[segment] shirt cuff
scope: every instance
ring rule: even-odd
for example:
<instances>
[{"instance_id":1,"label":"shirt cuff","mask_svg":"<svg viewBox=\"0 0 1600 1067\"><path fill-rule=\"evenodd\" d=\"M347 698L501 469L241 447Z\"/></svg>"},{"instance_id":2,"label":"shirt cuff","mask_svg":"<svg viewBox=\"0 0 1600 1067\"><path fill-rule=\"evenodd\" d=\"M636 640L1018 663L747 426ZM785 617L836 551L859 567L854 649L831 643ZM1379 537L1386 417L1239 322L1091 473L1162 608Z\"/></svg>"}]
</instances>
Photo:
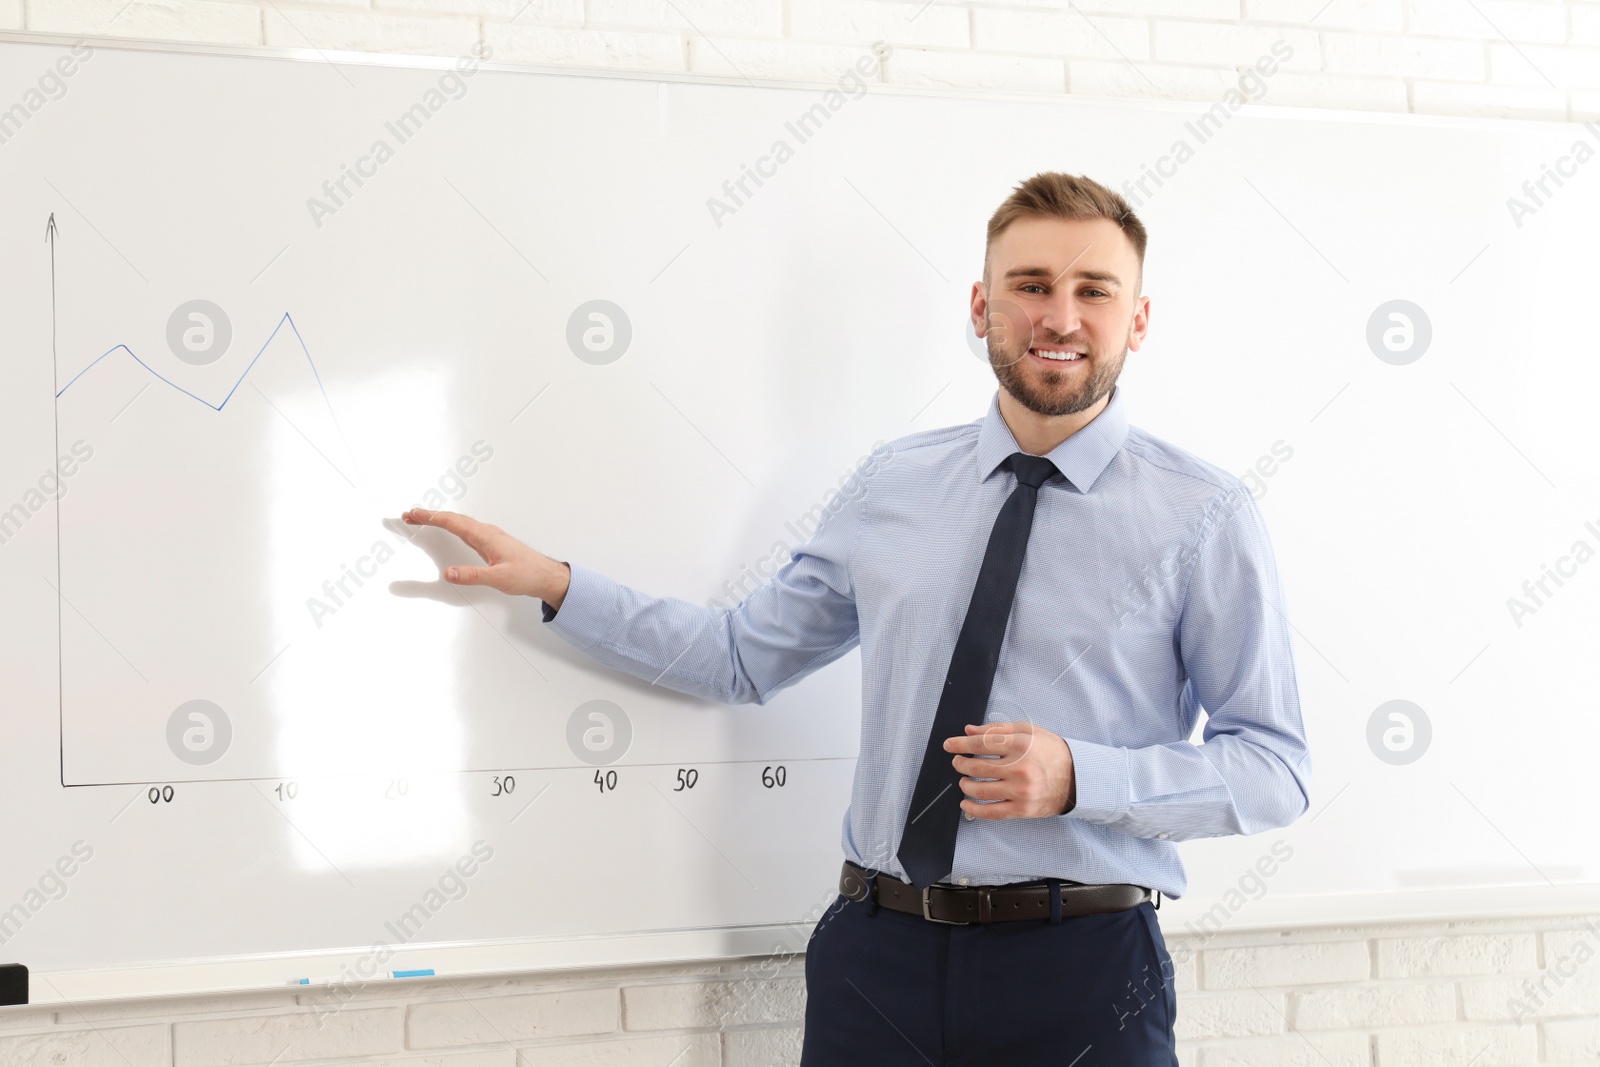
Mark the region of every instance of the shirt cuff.
<instances>
[{"instance_id":1,"label":"shirt cuff","mask_svg":"<svg viewBox=\"0 0 1600 1067\"><path fill-rule=\"evenodd\" d=\"M554 609L543 603L543 620L553 630L580 650L588 650L608 633L615 618L620 588L613 580L598 572L570 562L570 585L559 609Z\"/></svg>"},{"instance_id":2,"label":"shirt cuff","mask_svg":"<svg viewBox=\"0 0 1600 1067\"><path fill-rule=\"evenodd\" d=\"M1078 819L1092 823L1109 824L1125 816L1130 808L1130 773L1127 748L1065 738L1073 758L1076 795L1076 805L1061 817Z\"/></svg>"}]
</instances>

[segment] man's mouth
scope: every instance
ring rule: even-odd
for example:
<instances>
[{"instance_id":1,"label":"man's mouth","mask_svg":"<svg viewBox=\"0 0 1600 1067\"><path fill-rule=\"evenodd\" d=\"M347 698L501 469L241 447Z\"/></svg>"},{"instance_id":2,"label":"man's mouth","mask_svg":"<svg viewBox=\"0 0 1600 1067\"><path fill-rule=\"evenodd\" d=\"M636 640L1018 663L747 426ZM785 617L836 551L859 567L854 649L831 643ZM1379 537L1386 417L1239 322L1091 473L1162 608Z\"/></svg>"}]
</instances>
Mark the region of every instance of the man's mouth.
<instances>
[{"instance_id":1,"label":"man's mouth","mask_svg":"<svg viewBox=\"0 0 1600 1067\"><path fill-rule=\"evenodd\" d=\"M1065 347L1034 346L1029 349L1029 354L1044 360L1055 362L1072 362L1081 360L1085 358L1085 353L1081 350Z\"/></svg>"}]
</instances>

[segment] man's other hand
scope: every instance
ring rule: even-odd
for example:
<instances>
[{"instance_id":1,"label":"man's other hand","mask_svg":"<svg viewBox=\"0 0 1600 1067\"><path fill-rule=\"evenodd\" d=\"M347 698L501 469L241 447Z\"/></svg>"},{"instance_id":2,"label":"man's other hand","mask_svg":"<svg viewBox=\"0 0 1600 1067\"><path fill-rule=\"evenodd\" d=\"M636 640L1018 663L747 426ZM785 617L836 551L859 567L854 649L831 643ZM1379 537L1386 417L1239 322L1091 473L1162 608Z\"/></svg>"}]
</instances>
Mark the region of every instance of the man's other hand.
<instances>
[{"instance_id":1,"label":"man's other hand","mask_svg":"<svg viewBox=\"0 0 1600 1067\"><path fill-rule=\"evenodd\" d=\"M1026 721L965 726L965 735L945 740L944 750L957 754L952 761L956 770L964 776L959 784L966 797L960 804L963 811L977 819L1033 818L1062 815L1075 805L1075 775L1071 749L1062 737Z\"/></svg>"}]
</instances>

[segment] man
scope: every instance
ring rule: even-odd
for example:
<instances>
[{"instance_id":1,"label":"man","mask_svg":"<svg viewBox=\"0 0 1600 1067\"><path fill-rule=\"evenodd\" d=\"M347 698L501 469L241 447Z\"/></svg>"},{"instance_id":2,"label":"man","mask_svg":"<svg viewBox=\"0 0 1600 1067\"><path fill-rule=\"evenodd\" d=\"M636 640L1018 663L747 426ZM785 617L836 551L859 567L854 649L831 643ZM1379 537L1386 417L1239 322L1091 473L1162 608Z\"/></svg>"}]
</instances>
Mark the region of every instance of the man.
<instances>
[{"instance_id":1,"label":"man","mask_svg":"<svg viewBox=\"0 0 1600 1067\"><path fill-rule=\"evenodd\" d=\"M588 569L551 560L494 528L454 514L411 511L405 519L459 534L488 566L447 568L446 580L543 598L545 622L600 663L712 700L758 703L861 644L863 677L862 742L844 834L840 898L813 931L806 959L808 998L803 1065L1054 1065L1058 1067L1174 1067L1172 965L1153 911L1152 890L1179 897L1187 886L1175 843L1188 838L1253 833L1288 824L1306 810L1309 769L1282 593L1263 518L1242 481L1128 424L1117 376L1148 332L1150 300L1141 293L1146 231L1122 198L1087 178L1045 172L1022 182L989 220L983 280L972 287L971 316L1001 386L983 420L902 437L772 580L729 611L647 596ZM1202 707L1209 717L1201 746L1189 742Z\"/></svg>"}]
</instances>

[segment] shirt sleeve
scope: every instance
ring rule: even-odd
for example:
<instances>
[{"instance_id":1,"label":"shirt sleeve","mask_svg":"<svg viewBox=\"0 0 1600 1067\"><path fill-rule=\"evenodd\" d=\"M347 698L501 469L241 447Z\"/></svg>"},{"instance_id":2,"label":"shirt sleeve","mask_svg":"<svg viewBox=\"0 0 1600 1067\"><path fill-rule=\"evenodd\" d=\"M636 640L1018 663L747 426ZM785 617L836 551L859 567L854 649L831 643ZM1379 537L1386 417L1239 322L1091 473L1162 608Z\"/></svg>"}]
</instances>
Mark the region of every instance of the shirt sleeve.
<instances>
[{"instance_id":1,"label":"shirt sleeve","mask_svg":"<svg viewBox=\"0 0 1600 1067\"><path fill-rule=\"evenodd\" d=\"M1066 739L1074 756L1077 796L1076 807L1062 816L1113 827L1140 837L1177 840L1265 831L1292 822L1307 809L1310 757L1304 734L1285 601L1265 523L1252 494L1241 483L1215 501L1197 543L1176 630L1175 646L1185 672L1184 709L1203 708L1209 716L1199 746L1187 740L1133 748Z\"/></svg>"},{"instance_id":2,"label":"shirt sleeve","mask_svg":"<svg viewBox=\"0 0 1600 1067\"><path fill-rule=\"evenodd\" d=\"M621 584L587 567L572 563L570 587L558 611L544 605L544 620L552 630L597 662L667 688L719 702L765 704L773 695L840 657L859 644L859 626L849 562L860 524L866 482L860 479L855 494L836 493L829 502L813 538L794 551L777 573L732 609L701 606L676 598L651 596Z\"/></svg>"}]
</instances>

